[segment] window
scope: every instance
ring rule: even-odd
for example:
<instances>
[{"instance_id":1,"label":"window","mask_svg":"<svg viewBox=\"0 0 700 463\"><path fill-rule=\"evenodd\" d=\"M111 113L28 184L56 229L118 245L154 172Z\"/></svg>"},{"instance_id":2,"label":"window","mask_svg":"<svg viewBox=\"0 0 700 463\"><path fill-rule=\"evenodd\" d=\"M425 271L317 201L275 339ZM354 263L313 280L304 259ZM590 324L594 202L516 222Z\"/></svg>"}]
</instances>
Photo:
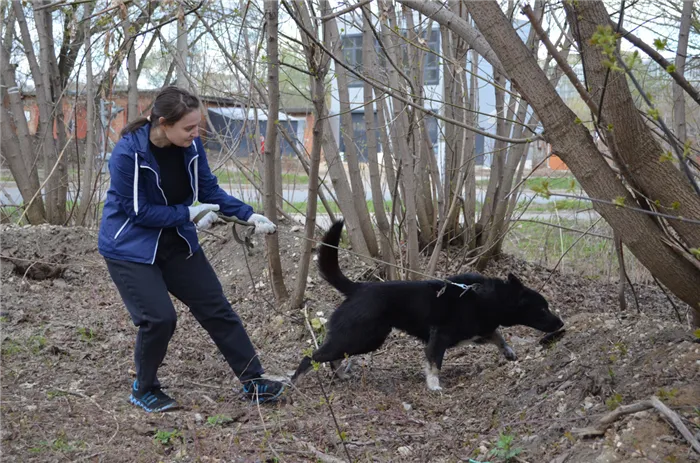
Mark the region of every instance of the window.
<instances>
[{"instance_id":1,"label":"window","mask_svg":"<svg viewBox=\"0 0 700 463\"><path fill-rule=\"evenodd\" d=\"M423 85L435 85L439 83L439 63L438 54L440 51L440 36L439 31L433 29L427 41L427 44L430 51L424 51L422 46L417 44L414 46L420 46L420 51L422 55L422 60L424 69L423 80ZM407 41L402 44L403 54L403 65L407 73L410 71L413 64L409 58L409 47L415 47ZM419 33L419 37L425 39L428 33L424 31ZM403 35L407 37L407 31L403 31ZM410 51L415 53L415 49Z\"/></svg>"},{"instance_id":2,"label":"window","mask_svg":"<svg viewBox=\"0 0 700 463\"><path fill-rule=\"evenodd\" d=\"M350 35L348 36L344 36L342 40L342 50L346 63L358 73L362 72L363 57L362 54L362 35ZM358 87L363 85L363 81L358 78L352 73L348 72L347 74L349 87Z\"/></svg>"},{"instance_id":3,"label":"window","mask_svg":"<svg viewBox=\"0 0 700 463\"><path fill-rule=\"evenodd\" d=\"M353 132L351 136L352 141L356 148L357 155L359 162L367 162L368 158L367 139L367 133L365 120L363 112L358 112L356 113L352 113L352 120ZM340 152L345 152L345 141L342 135L342 125L339 147ZM376 135L377 137L378 151L381 152L382 148L379 139L379 135L378 131ZM377 119L375 111L375 125Z\"/></svg>"},{"instance_id":4,"label":"window","mask_svg":"<svg viewBox=\"0 0 700 463\"><path fill-rule=\"evenodd\" d=\"M424 69L424 85L438 85L440 76L440 70L438 53L440 52L440 35L438 30L432 30L430 34L425 31L420 33L420 37L424 39L429 35L427 42L428 47L432 51L424 52L421 50ZM363 39L361 34L343 36L342 43L343 55L347 64L357 72L362 72L363 58L362 43ZM408 49L411 45L407 42L403 42L401 45L403 56L403 66L406 71L410 70L412 64L409 59ZM379 70L385 69L387 62L383 51L375 39L375 46L377 53L379 64ZM348 72L348 83L349 87L361 87L364 82ZM404 30L402 33L405 37L408 32Z\"/></svg>"},{"instance_id":5,"label":"window","mask_svg":"<svg viewBox=\"0 0 700 463\"><path fill-rule=\"evenodd\" d=\"M439 83L439 65L438 54L440 50L439 40L440 36L437 30L433 30L428 41L428 46L432 52L426 52L424 56L424 84L429 85L435 85Z\"/></svg>"}]
</instances>

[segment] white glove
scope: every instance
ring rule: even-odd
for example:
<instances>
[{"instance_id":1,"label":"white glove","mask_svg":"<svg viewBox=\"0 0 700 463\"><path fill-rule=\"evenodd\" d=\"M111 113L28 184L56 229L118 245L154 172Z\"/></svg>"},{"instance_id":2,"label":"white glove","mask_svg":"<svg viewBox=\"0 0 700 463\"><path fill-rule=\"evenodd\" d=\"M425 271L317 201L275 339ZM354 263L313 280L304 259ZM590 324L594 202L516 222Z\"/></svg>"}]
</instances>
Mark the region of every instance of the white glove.
<instances>
[{"instance_id":1,"label":"white glove","mask_svg":"<svg viewBox=\"0 0 700 463\"><path fill-rule=\"evenodd\" d=\"M276 225L263 215L257 214L252 214L247 220L255 225L255 234L272 234L276 232Z\"/></svg>"},{"instance_id":2,"label":"white glove","mask_svg":"<svg viewBox=\"0 0 700 463\"><path fill-rule=\"evenodd\" d=\"M218 215L214 212L210 211L195 224L197 229L201 230L205 230L211 227L213 223L219 220Z\"/></svg>"},{"instance_id":3,"label":"white glove","mask_svg":"<svg viewBox=\"0 0 700 463\"><path fill-rule=\"evenodd\" d=\"M219 211L219 205L215 204L201 204L197 206L188 206L189 212L189 217L190 221L194 221L198 214L207 211ZM201 221L204 217L199 220Z\"/></svg>"}]
</instances>

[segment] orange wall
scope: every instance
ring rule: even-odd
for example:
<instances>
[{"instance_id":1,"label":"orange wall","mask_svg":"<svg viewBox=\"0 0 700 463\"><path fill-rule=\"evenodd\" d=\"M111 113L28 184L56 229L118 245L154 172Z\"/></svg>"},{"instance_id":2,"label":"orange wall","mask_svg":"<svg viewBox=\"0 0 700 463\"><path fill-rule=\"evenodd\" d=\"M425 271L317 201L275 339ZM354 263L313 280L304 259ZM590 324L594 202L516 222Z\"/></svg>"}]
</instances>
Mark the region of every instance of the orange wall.
<instances>
[{"instance_id":1,"label":"orange wall","mask_svg":"<svg viewBox=\"0 0 700 463\"><path fill-rule=\"evenodd\" d=\"M557 156L553 154L549 157L548 162L548 167L553 170L568 170L568 168L564 162Z\"/></svg>"}]
</instances>

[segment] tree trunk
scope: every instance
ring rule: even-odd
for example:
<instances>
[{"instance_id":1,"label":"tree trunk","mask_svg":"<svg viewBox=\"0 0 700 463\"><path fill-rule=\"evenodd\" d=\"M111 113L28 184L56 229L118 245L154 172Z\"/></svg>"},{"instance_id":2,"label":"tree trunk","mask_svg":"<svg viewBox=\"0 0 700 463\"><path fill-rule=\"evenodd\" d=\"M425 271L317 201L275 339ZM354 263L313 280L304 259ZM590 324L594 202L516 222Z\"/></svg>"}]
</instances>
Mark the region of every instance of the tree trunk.
<instances>
[{"instance_id":1,"label":"tree trunk","mask_svg":"<svg viewBox=\"0 0 700 463\"><path fill-rule=\"evenodd\" d=\"M606 86L602 110L603 117L613 127L614 147L618 154L625 174L630 176L629 181L640 189L644 196L652 202L659 201L660 209L667 214L691 218L700 218L700 198L693 190L687 178L672 162L665 162L661 160L664 151L657 139L648 127L636 107L626 79L615 75L615 71L611 71L611 75L605 84L605 76L608 71L605 62L607 58L600 49L589 43L599 26L603 27L609 24L609 17L604 4L599 1L578 2L576 7L565 3L567 14L580 36L576 38L580 47L589 87L594 101L600 102L602 90ZM700 247L700 227L694 224L672 220L668 223L691 249ZM635 200L626 204L635 204Z\"/></svg>"},{"instance_id":2,"label":"tree trunk","mask_svg":"<svg viewBox=\"0 0 700 463\"><path fill-rule=\"evenodd\" d=\"M683 2L683 4L675 62L676 72L683 76L684 74L688 46L690 25L693 11L693 0ZM685 94L681 86L674 82L673 87L673 131L683 145L686 141L686 129Z\"/></svg>"},{"instance_id":3,"label":"tree trunk","mask_svg":"<svg viewBox=\"0 0 700 463\"><path fill-rule=\"evenodd\" d=\"M277 122L274 116L279 113L279 65L278 42L278 15L279 3L270 1L265 1L264 5L267 28L268 83L269 99L268 109L270 117L266 129L264 160L265 168L264 186L265 214L270 220L277 224L277 212L275 188L275 163L281 162L278 156ZM272 288L277 302L284 302L289 298L284 282L279 250L278 233L266 236L269 270Z\"/></svg>"},{"instance_id":4,"label":"tree trunk","mask_svg":"<svg viewBox=\"0 0 700 463\"><path fill-rule=\"evenodd\" d=\"M127 64L128 83L127 96L127 121L131 122L140 117L138 101L138 87L137 83L140 70L137 66L134 39L132 32L132 25L127 15L124 19L124 40L128 43ZM89 34L88 30L85 35Z\"/></svg>"},{"instance_id":5,"label":"tree trunk","mask_svg":"<svg viewBox=\"0 0 700 463\"><path fill-rule=\"evenodd\" d=\"M401 198L397 191L396 197L393 197L394 191L397 186L396 172L394 166L394 159L393 148L388 133L387 124L385 115L388 111L385 97L381 97L376 101L378 129L382 146L382 155L386 184L388 191L392 198L391 209L400 213L402 209L401 204ZM393 236L395 231L390 227L390 238L393 243ZM401 215L399 215L399 221L401 221Z\"/></svg>"},{"instance_id":6,"label":"tree trunk","mask_svg":"<svg viewBox=\"0 0 700 463\"><path fill-rule=\"evenodd\" d=\"M466 160L465 167L467 171L465 182L465 202L464 211L465 217L466 239L468 245L468 249L473 250L477 247L476 206L477 201L476 194L476 134L471 134L465 143L465 150L464 157ZM475 50L471 50L471 57L470 62L471 72L468 86L465 78L464 86L465 92L468 96L468 110L465 115L466 122L474 126L477 125L478 118L475 112L478 107L478 81L477 77L478 67L478 55Z\"/></svg>"},{"instance_id":7,"label":"tree trunk","mask_svg":"<svg viewBox=\"0 0 700 463\"><path fill-rule=\"evenodd\" d=\"M355 144L353 137L353 128L347 76L347 70L336 63L335 72L337 81L340 110L341 135L344 139L345 149L345 157L347 161L354 206L359 219L359 225L369 252L372 257L378 256L378 246L367 206L366 197ZM343 56L336 20L333 18L326 22L325 26L330 33L327 38L326 46L334 52L336 61ZM322 3L327 11L331 11L325 0Z\"/></svg>"},{"instance_id":8,"label":"tree trunk","mask_svg":"<svg viewBox=\"0 0 700 463\"><path fill-rule=\"evenodd\" d=\"M46 42L54 39L47 35L42 12L37 12L35 19L36 27L40 40L41 61L44 67L40 67L33 49L35 40L31 35L26 20L23 7L18 0L13 0L13 6L21 34L23 46L33 79L39 112L39 122L37 133L42 148L44 175L48 175L58 158L53 133L53 107L51 95L51 86L48 65L49 60ZM58 184L53 176L53 181L47 182L45 200L47 220L53 224L63 224L62 219L65 215L65 206L63 212L63 217L60 213L61 201L60 201ZM65 204L65 196L62 204Z\"/></svg>"},{"instance_id":9,"label":"tree trunk","mask_svg":"<svg viewBox=\"0 0 700 463\"><path fill-rule=\"evenodd\" d=\"M81 194L77 211L76 221L77 225L90 226L91 206L95 192L93 188L95 169L95 152L96 145L95 134L96 130L95 91L95 85L93 73L92 50L91 51L92 40L90 29L90 22L86 21L84 26L85 32L85 58L86 84L85 91L87 131L85 145L85 161L81 178L84 184ZM128 66L131 68L131 61Z\"/></svg>"},{"instance_id":10,"label":"tree trunk","mask_svg":"<svg viewBox=\"0 0 700 463\"><path fill-rule=\"evenodd\" d=\"M325 80L329 67L329 57L323 53L318 47L312 46L308 38L303 36L304 49L308 68L313 74L310 79L311 96L315 112L310 158L308 192L305 227L305 235L306 239L302 244L302 248L294 293L290 301L290 308L299 308L302 304L306 286L313 245L317 211L317 196L319 192L319 169L323 139L324 121L328 115L325 104ZM305 5L300 1L296 7L305 11L299 16L309 30L315 30Z\"/></svg>"},{"instance_id":11,"label":"tree trunk","mask_svg":"<svg viewBox=\"0 0 700 463\"><path fill-rule=\"evenodd\" d=\"M1 123L0 127L3 144L3 157L7 160L8 166L20 192L25 206L29 206L25 214L30 224L38 224L46 222L43 198L38 191L40 187L36 158L33 154L32 142L24 110L14 69L9 60L9 53L5 46L10 45L10 41L13 34L14 19L7 22L12 26L6 31L7 35L0 46L0 82L2 82L2 109L0 113ZM36 195L35 201L29 203Z\"/></svg>"},{"instance_id":12,"label":"tree trunk","mask_svg":"<svg viewBox=\"0 0 700 463\"><path fill-rule=\"evenodd\" d=\"M370 176L370 183L375 215L379 231L380 253L381 259L389 264L395 264L392 244L392 235L384 207L384 197L381 182L378 155L377 129L375 115L375 107L381 110L379 104L373 104L373 93L371 85L365 81L363 86L364 108L364 114L367 137L368 165ZM363 11L363 59L367 65L368 72L375 78L377 78L375 71L378 64L374 44L374 37L371 30L372 26L368 19L371 15L369 7L364 6ZM388 279L395 279L395 268L391 265L385 265L384 272Z\"/></svg>"},{"instance_id":13,"label":"tree trunk","mask_svg":"<svg viewBox=\"0 0 700 463\"><path fill-rule=\"evenodd\" d=\"M397 99L393 99L392 105L393 111L393 122L391 128L394 150L402 166L398 180L402 184L405 209L404 221L406 233L408 269L417 271L419 267L418 263L419 251L415 180L414 157L409 149L408 140L409 122L405 104ZM382 37L388 52L395 63L397 63L394 42L391 36L391 28L396 26L394 8L391 2L385 0L383 10L390 21L388 25L382 22ZM399 85L398 73L396 69L390 68L389 73L390 87L399 91L403 86ZM406 276L409 279L418 279L416 273L409 271Z\"/></svg>"},{"instance_id":14,"label":"tree trunk","mask_svg":"<svg viewBox=\"0 0 700 463\"><path fill-rule=\"evenodd\" d=\"M188 46L187 33L187 26L183 3L179 2L177 8L177 31L176 50L177 78L176 83L178 87L185 89L189 89L189 83L186 75L187 71Z\"/></svg>"}]
</instances>

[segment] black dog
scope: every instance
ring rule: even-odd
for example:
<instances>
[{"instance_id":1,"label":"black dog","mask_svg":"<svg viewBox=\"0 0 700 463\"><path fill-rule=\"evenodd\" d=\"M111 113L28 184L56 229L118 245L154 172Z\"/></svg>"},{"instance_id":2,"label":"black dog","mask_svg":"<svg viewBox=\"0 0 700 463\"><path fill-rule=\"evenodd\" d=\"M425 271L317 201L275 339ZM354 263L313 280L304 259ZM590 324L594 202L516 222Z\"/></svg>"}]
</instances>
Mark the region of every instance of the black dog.
<instances>
[{"instance_id":1,"label":"black dog","mask_svg":"<svg viewBox=\"0 0 700 463\"><path fill-rule=\"evenodd\" d=\"M554 332L563 326L562 320L551 312L544 297L536 291L523 285L516 276L509 274L507 280L488 278L478 274L464 274L448 278L453 282L469 286L468 290L440 280L379 282L362 283L350 281L339 269L337 249L344 221L335 222L325 236L319 252L319 270L325 280L345 295L346 299L330 317L324 342L311 356L303 359L292 378L293 383L310 369L312 360L318 362L330 362L334 371L338 371L342 359L348 356L373 352L381 346L393 328L399 329L425 342L427 387L432 390L441 390L438 376L446 349L467 341L478 343L490 343L497 346L508 360L516 360L515 353L498 331L499 326L525 325L544 332Z\"/></svg>"}]
</instances>

